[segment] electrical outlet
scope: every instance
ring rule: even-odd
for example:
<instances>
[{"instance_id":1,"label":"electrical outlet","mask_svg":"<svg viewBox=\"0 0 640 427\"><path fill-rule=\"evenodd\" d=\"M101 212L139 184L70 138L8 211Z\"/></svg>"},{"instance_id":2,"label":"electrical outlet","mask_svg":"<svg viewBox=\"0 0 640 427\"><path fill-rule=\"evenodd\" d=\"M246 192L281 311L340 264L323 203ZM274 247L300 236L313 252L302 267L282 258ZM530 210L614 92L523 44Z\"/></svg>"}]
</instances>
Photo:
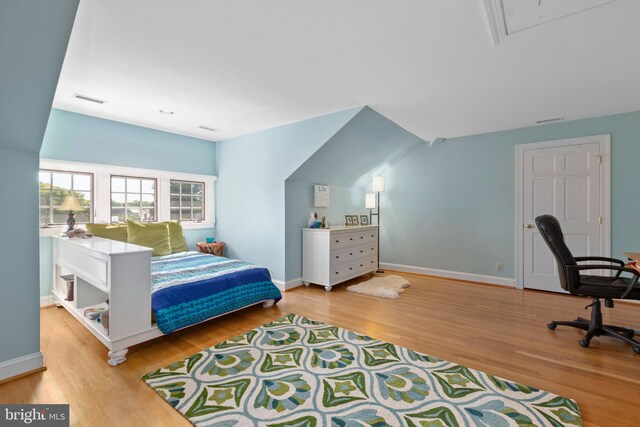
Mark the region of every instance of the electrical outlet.
<instances>
[{"instance_id":1,"label":"electrical outlet","mask_svg":"<svg viewBox=\"0 0 640 427\"><path fill-rule=\"evenodd\" d=\"M505 266L501 263L496 263L495 267L496 271L503 271L504 267Z\"/></svg>"}]
</instances>

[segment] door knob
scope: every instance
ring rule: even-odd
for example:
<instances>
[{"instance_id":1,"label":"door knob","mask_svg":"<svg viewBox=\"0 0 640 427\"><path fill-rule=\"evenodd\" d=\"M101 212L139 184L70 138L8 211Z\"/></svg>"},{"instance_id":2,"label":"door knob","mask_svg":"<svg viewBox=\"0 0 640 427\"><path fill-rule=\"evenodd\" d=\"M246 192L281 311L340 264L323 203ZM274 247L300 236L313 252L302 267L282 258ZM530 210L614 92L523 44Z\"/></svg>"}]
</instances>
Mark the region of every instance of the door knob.
<instances>
[{"instance_id":1,"label":"door knob","mask_svg":"<svg viewBox=\"0 0 640 427\"><path fill-rule=\"evenodd\" d=\"M533 228L533 224L524 224L524 228L530 229Z\"/></svg>"}]
</instances>

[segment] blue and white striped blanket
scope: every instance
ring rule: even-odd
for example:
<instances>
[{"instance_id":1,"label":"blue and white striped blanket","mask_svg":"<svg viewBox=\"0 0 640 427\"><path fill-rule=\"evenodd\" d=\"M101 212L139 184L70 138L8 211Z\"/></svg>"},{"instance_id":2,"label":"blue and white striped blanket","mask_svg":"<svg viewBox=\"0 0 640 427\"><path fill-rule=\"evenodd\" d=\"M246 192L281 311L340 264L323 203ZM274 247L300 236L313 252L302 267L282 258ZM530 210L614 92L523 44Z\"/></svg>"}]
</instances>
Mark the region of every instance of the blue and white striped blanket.
<instances>
[{"instance_id":1,"label":"blue and white striped blanket","mask_svg":"<svg viewBox=\"0 0 640 427\"><path fill-rule=\"evenodd\" d=\"M165 334L190 325L269 299L280 300L282 296L278 288L272 283L269 270L242 261L194 252L185 252L152 258L151 266L152 272L152 307L159 329Z\"/></svg>"}]
</instances>

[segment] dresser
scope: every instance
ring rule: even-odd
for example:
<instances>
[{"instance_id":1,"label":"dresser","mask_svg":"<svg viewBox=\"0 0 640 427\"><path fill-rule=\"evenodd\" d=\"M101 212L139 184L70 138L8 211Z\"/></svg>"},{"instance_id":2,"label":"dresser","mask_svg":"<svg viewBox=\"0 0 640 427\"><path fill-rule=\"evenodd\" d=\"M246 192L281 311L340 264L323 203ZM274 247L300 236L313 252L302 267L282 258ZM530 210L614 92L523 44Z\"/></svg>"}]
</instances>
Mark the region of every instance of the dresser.
<instances>
[{"instance_id":1,"label":"dresser","mask_svg":"<svg viewBox=\"0 0 640 427\"><path fill-rule=\"evenodd\" d=\"M302 278L305 286L312 284L324 286L327 292L331 291L333 286L364 274L375 272L378 267L378 225L374 226L339 226L329 229L317 229L303 228L303 267Z\"/></svg>"}]
</instances>

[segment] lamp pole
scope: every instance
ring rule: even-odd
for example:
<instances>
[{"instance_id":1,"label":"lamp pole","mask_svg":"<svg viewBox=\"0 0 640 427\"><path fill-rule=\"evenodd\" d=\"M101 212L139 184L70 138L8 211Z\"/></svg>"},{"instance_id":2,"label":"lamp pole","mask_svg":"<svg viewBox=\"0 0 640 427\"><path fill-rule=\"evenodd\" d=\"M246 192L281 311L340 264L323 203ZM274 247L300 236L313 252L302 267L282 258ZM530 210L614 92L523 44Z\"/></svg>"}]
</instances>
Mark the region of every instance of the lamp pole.
<instances>
[{"instance_id":1,"label":"lamp pole","mask_svg":"<svg viewBox=\"0 0 640 427\"><path fill-rule=\"evenodd\" d=\"M380 192L376 191L376 198L377 214L373 214L377 216L378 233L377 234L377 268L376 273L384 273L384 270L380 268L380 231L381 233L380 226Z\"/></svg>"}]
</instances>

